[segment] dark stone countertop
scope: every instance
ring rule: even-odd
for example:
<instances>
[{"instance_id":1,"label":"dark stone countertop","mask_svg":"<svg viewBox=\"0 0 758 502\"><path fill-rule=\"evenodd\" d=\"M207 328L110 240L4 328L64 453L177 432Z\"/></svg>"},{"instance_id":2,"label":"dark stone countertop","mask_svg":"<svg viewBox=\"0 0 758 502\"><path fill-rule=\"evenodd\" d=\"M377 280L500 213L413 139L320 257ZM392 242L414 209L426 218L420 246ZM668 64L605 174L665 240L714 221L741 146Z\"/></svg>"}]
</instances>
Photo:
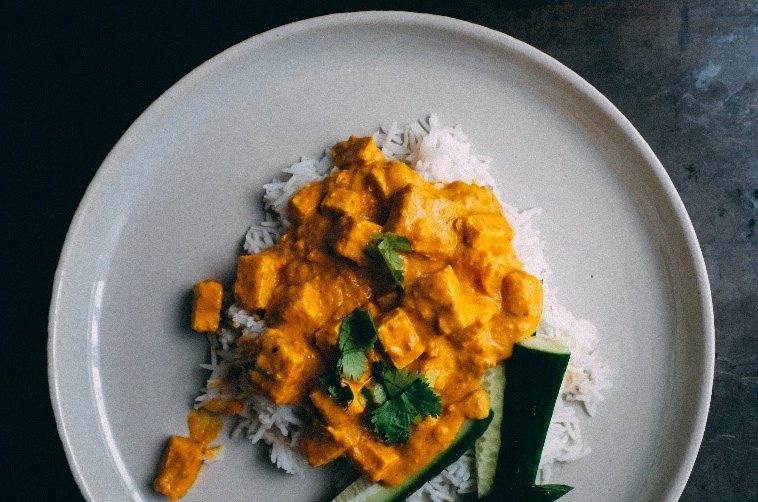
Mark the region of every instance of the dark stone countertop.
<instances>
[{"instance_id":1,"label":"dark stone countertop","mask_svg":"<svg viewBox=\"0 0 758 502\"><path fill-rule=\"evenodd\" d=\"M528 1L482 0L381 2L328 0L319 2L262 2L175 4L92 3L88 8L64 2L53 8L30 4L4 5L0 35L3 127L3 245L4 307L2 335L4 375L12 390L3 408L3 485L20 500L77 500L81 497L69 471L56 431L47 391L45 346L47 317L53 273L67 227L80 198L103 158L140 112L184 74L222 50L253 35L291 21L339 11L383 9L430 12L464 19L508 33L555 57L597 87L630 119L662 161L687 207L702 246L713 292L717 342L716 368L711 409L700 453L682 499L686 501L758 501L758 236L755 229L758 212L758 0Z\"/></svg>"}]
</instances>

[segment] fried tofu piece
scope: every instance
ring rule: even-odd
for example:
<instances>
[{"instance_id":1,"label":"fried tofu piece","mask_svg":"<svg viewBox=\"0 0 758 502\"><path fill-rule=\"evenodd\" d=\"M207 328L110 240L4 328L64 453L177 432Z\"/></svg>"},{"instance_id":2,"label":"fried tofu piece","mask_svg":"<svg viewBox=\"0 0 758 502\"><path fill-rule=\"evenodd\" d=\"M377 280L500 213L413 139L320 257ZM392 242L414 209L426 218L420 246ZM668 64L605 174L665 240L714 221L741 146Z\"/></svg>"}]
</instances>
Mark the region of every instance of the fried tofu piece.
<instances>
[{"instance_id":1,"label":"fried tofu piece","mask_svg":"<svg viewBox=\"0 0 758 502\"><path fill-rule=\"evenodd\" d=\"M433 257L449 257L454 251L458 240L457 235L453 230L451 221L455 213L455 208L452 202L442 198L437 197L427 188L411 184L399 191L393 198L385 230L405 236L410 240L414 252Z\"/></svg>"},{"instance_id":2,"label":"fried tofu piece","mask_svg":"<svg viewBox=\"0 0 758 502\"><path fill-rule=\"evenodd\" d=\"M393 195L401 189L410 184L421 184L423 180L420 175L403 162L394 161L384 164L380 164L373 167L369 170L368 178L376 194L386 203L391 199Z\"/></svg>"},{"instance_id":3,"label":"fried tofu piece","mask_svg":"<svg viewBox=\"0 0 758 502\"><path fill-rule=\"evenodd\" d=\"M375 482L380 481L388 468L399 459L399 454L397 450L391 447L369 438L363 438L358 446L350 448L346 451L346 455L358 468L365 475Z\"/></svg>"},{"instance_id":4,"label":"fried tofu piece","mask_svg":"<svg viewBox=\"0 0 758 502\"><path fill-rule=\"evenodd\" d=\"M264 252L254 255L241 255L238 261L236 281L234 287L235 299L244 308L251 311L266 310L271 299L273 292L279 282L279 271L282 265L280 257L272 252Z\"/></svg>"},{"instance_id":5,"label":"fried tofu piece","mask_svg":"<svg viewBox=\"0 0 758 502\"><path fill-rule=\"evenodd\" d=\"M202 465L203 455L203 446L189 438L178 436L171 436L164 452L159 469L159 475L155 478L153 486L156 491L166 496L172 501L184 497L196 480Z\"/></svg>"},{"instance_id":6,"label":"fried tofu piece","mask_svg":"<svg viewBox=\"0 0 758 502\"><path fill-rule=\"evenodd\" d=\"M372 136L364 137L360 137L350 136L349 139L338 143L333 146L331 150L333 165L341 169L345 169L365 166L377 162L383 161L385 158Z\"/></svg>"},{"instance_id":7,"label":"fried tofu piece","mask_svg":"<svg viewBox=\"0 0 758 502\"><path fill-rule=\"evenodd\" d=\"M314 351L306 342L287 338L281 331L273 328L268 328L256 342L254 349L254 367L249 373L251 381L271 398L276 404L291 403L298 403L306 393L306 383L316 376L319 368L319 364Z\"/></svg>"},{"instance_id":8,"label":"fried tofu piece","mask_svg":"<svg viewBox=\"0 0 758 502\"><path fill-rule=\"evenodd\" d=\"M510 242L513 238L515 234L507 220L500 214L475 214L459 218L456 222L456 227L459 228L466 244L471 247L477 249L490 251L493 253L504 253L510 246Z\"/></svg>"},{"instance_id":9,"label":"fried tofu piece","mask_svg":"<svg viewBox=\"0 0 758 502\"><path fill-rule=\"evenodd\" d=\"M321 208L330 211L336 215L354 217L362 213L363 203L363 199L358 192L344 188L335 188L325 196L320 205Z\"/></svg>"},{"instance_id":10,"label":"fried tofu piece","mask_svg":"<svg viewBox=\"0 0 758 502\"><path fill-rule=\"evenodd\" d=\"M483 290L490 296L496 296L500 291L503 277L512 270L521 268L522 264L515 254L510 242L515 234L506 219L500 214L487 213L462 216L455 221L454 227L461 236L465 245L458 248L457 253L460 260L470 266L473 274L477 279Z\"/></svg>"},{"instance_id":11,"label":"fried tofu piece","mask_svg":"<svg viewBox=\"0 0 758 502\"><path fill-rule=\"evenodd\" d=\"M223 286L217 281L210 279L196 283L193 287L193 299L191 325L193 330L202 333L211 333L218 330L222 305L223 295Z\"/></svg>"},{"instance_id":12,"label":"fried tofu piece","mask_svg":"<svg viewBox=\"0 0 758 502\"><path fill-rule=\"evenodd\" d=\"M313 467L320 467L333 461L342 456L347 448L328 434L322 425L316 425L310 431L299 439L298 445L306 457L309 463Z\"/></svg>"},{"instance_id":13,"label":"fried tofu piece","mask_svg":"<svg viewBox=\"0 0 758 502\"><path fill-rule=\"evenodd\" d=\"M406 312L401 308L396 308L380 318L377 324L378 338L384 351L390 358L396 368L403 368L418 358L424 351L424 346Z\"/></svg>"},{"instance_id":14,"label":"fried tofu piece","mask_svg":"<svg viewBox=\"0 0 758 502\"><path fill-rule=\"evenodd\" d=\"M288 214L293 224L301 224L311 217L317 210L321 201L322 195L323 183L315 182L305 186L299 190L290 198L288 210Z\"/></svg>"},{"instance_id":15,"label":"fried tofu piece","mask_svg":"<svg viewBox=\"0 0 758 502\"><path fill-rule=\"evenodd\" d=\"M278 327L284 325L291 325L305 333L310 334L322 326L330 316L325 310L323 299L323 292L311 282L300 285L296 285L280 288L272 299L265 317L268 326Z\"/></svg>"},{"instance_id":16,"label":"fried tofu piece","mask_svg":"<svg viewBox=\"0 0 758 502\"><path fill-rule=\"evenodd\" d=\"M382 226L367 220L362 220L355 222L348 222L343 226L338 239L333 246L335 252L340 255L351 260L361 266L367 266L370 262L365 250L374 234L382 232Z\"/></svg>"},{"instance_id":17,"label":"fried tofu piece","mask_svg":"<svg viewBox=\"0 0 758 502\"><path fill-rule=\"evenodd\" d=\"M542 309L542 301L543 297L542 286L538 279L529 273L519 270L515 270L506 275L503 280L502 289L503 309L514 315L535 317L539 319Z\"/></svg>"},{"instance_id":18,"label":"fried tofu piece","mask_svg":"<svg viewBox=\"0 0 758 502\"><path fill-rule=\"evenodd\" d=\"M202 465L203 460L214 457L222 447L208 448L208 444L216 437L223 427L223 423L219 417L204 411L192 410L188 415L189 437L171 436L163 453L156 477L153 486L156 491L166 496L173 501L184 497L196 480Z\"/></svg>"},{"instance_id":19,"label":"fried tofu piece","mask_svg":"<svg viewBox=\"0 0 758 502\"><path fill-rule=\"evenodd\" d=\"M406 299L425 320L430 321L436 320L439 328L443 333L448 334L460 331L473 323L479 314L477 306L470 301L464 293L460 283L453 269L449 265L440 271L418 279L411 287Z\"/></svg>"},{"instance_id":20,"label":"fried tofu piece","mask_svg":"<svg viewBox=\"0 0 758 502\"><path fill-rule=\"evenodd\" d=\"M454 181L446 185L439 190L440 195L453 201L464 208L466 213L470 214L493 213L502 213L502 207L491 189L473 183L471 184L460 181Z\"/></svg>"}]
</instances>

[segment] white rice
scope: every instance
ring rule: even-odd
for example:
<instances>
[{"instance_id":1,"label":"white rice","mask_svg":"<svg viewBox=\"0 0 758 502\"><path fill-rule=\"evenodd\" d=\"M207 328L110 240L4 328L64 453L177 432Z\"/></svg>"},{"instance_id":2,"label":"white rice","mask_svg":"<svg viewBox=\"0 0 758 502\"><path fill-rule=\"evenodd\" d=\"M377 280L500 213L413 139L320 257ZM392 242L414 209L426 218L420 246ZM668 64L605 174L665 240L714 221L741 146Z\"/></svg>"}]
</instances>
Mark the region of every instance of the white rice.
<instances>
[{"instance_id":1,"label":"white rice","mask_svg":"<svg viewBox=\"0 0 758 502\"><path fill-rule=\"evenodd\" d=\"M504 211L515 232L514 247L526 270L544 282L544 312L537 333L563 341L570 348L571 356L561 395L556 406L542 456L539 482L547 482L552 464L576 460L590 453L590 448L584 446L577 411L593 416L603 398L602 392L611 387L611 370L598 354L596 328L590 321L576 317L558 302L557 291L550 287L551 272L544 254L544 244L533 222L541 213L539 207L521 211L503 203ZM460 126L450 127L441 125L435 114L402 127L394 123L387 129L381 129L373 135L386 158L407 162L429 182L467 181L490 187L502 202L490 170L491 159L471 153L471 144ZM245 436L255 444L262 440L270 446L271 461L288 473L302 473L307 466L306 460L296 447L303 423L303 411L292 405L276 406L263 396L251 396L246 403L232 436ZM264 207L267 216L262 222L252 225L245 236L244 249L251 255L272 246L290 225L287 216L287 201L302 186L325 177L329 173L331 160L327 150L319 160L304 158L283 171L287 176L264 185ZM203 367L211 371L206 387L196 401L198 406L206 400L231 395L232 390L219 384L229 367L232 355L229 350L236 337L242 334L258 336L265 330L265 322L234 305L226 312L235 329L226 328L209 337L211 345L211 362ZM441 501L455 500L458 493L468 493L477 490L473 452L469 451L409 498L414 501L428 500Z\"/></svg>"}]
</instances>

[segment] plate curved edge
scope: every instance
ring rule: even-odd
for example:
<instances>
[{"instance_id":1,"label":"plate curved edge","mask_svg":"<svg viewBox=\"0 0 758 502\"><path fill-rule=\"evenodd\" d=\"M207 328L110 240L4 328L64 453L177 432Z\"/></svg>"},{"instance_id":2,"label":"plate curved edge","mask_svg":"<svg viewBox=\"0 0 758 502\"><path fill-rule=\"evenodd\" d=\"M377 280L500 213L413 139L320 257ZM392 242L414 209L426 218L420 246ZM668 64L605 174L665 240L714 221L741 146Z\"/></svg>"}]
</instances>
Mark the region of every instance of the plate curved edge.
<instances>
[{"instance_id":1,"label":"plate curved edge","mask_svg":"<svg viewBox=\"0 0 758 502\"><path fill-rule=\"evenodd\" d=\"M626 117L604 96L580 76L553 58L533 47L506 34L479 25L456 19L437 15L395 11L370 11L328 15L299 21L275 28L238 43L203 63L183 77L153 102L129 127L104 159L84 194L68 229L54 277L48 321L47 367L50 396L58 430L68 461L80 490L90 501L94 499L72 449L62 408L56 345L60 315L60 299L71 255L88 209L96 199L101 186L107 183L107 176L118 168L117 158L146 130L203 75L212 71L229 59L283 38L311 30L361 23L396 23L415 24L431 28L449 30L504 47L548 70L564 82L572 86L618 126L626 137L644 158L672 204L675 212L675 218L684 233L689 258L695 270L704 339L700 393L696 398L698 413L690 433L691 441L675 476L670 483L669 494L677 498L681 495L696 459L705 428L712 390L715 349L715 333L711 292L705 264L694 228L681 199L663 166L647 143Z\"/></svg>"}]
</instances>

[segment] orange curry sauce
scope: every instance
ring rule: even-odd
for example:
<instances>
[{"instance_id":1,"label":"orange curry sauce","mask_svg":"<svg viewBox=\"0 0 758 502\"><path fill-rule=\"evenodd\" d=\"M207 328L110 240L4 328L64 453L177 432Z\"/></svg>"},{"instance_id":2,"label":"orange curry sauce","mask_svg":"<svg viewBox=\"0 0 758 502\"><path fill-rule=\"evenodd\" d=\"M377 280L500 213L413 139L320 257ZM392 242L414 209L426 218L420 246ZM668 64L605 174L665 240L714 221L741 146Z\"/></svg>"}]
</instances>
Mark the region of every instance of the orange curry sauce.
<instances>
[{"instance_id":1,"label":"orange curry sauce","mask_svg":"<svg viewBox=\"0 0 758 502\"><path fill-rule=\"evenodd\" d=\"M246 386L280 404L289 403L305 406L312 418L299 444L312 466L321 466L345 455L359 471L374 481L397 486L452 442L465 418L480 419L489 413L489 398L479 385L485 371L511 355L513 344L534 332L542 311L541 282L524 270L511 245L513 233L494 194L488 188L460 182L430 184L402 162L386 160L372 138L350 138L332 148L334 171L323 180L306 185L291 198L287 215L292 225L278 244L258 254L240 256L234 290L237 304L264 317L268 327L260 337L243 336L236 341L248 364L238 367ZM403 444L387 445L371 430L370 409L360 391L372 378L368 369L358 381L348 382L356 398L345 410L320 388L316 378L334 366L339 327L344 317L359 306L373 314L379 338L368 358L422 373L441 397L443 414L412 426L411 438ZM414 251L403 253L405 272L404 289L396 288L385 266L364 253L374 233L390 232L408 237Z\"/></svg>"}]
</instances>

